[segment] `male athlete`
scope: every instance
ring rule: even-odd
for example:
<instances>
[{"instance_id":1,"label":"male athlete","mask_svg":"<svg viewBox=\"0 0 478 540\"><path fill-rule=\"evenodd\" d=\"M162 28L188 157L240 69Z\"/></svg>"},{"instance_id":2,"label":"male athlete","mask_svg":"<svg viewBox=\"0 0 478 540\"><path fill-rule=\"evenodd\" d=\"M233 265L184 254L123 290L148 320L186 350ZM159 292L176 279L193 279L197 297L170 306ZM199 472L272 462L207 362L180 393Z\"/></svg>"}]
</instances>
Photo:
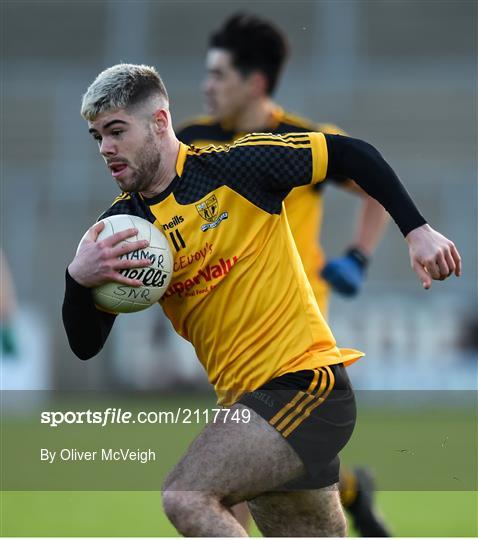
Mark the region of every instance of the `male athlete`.
<instances>
[{"instance_id":1,"label":"male athlete","mask_svg":"<svg viewBox=\"0 0 478 540\"><path fill-rule=\"evenodd\" d=\"M82 113L108 167L123 193L103 215L131 213L158 225L176 220L185 247L176 251L176 258L210 244L205 261L193 261L176 272L161 304L176 330L193 344L222 405L231 408L231 418L206 426L165 481L162 501L168 517L182 535L242 537L247 534L229 510L235 503L247 501L260 531L269 536L345 536L346 524L337 488L339 462L337 454L349 440L355 423L355 403L344 365L360 359L360 351L338 348L331 332L319 310L295 246L281 203L295 186L320 183L328 176L339 175L352 179L385 206L407 240L412 266L427 290L433 281L461 274L461 259L453 243L428 225L391 168L372 145L359 140L315 132L280 135L252 134L227 147L196 149L180 143L173 131L167 92L156 70L146 66L120 64L101 72L83 96ZM90 288L112 280L130 286L140 286L140 282L120 274L123 269L150 264L117 257L147 245L146 241L122 242L137 232L133 228L97 242L103 223L93 225L67 270L63 320L72 350L83 360L92 357L103 347L116 316L95 308ZM232 420L235 412L249 412L250 422Z\"/></svg>"},{"instance_id":2,"label":"male athlete","mask_svg":"<svg viewBox=\"0 0 478 540\"><path fill-rule=\"evenodd\" d=\"M276 134L317 131L334 134L345 134L338 127L330 124L314 124L287 113L271 100L288 52L287 41L282 32L272 24L253 15L239 14L231 17L210 38L206 64L207 76L204 85L205 102L209 116L200 117L183 126L177 133L178 140L197 147L213 144L228 144L250 132L270 132ZM338 293L349 296L355 295L360 289L368 262L388 223L388 215L380 204L361 190L354 182L343 177L326 179L334 184L362 194L363 199L357 230L345 256L329 261L326 265L322 247L317 243L322 219L322 194L325 183L302 186L292 190L284 201L289 224L308 278L323 316L327 318L329 285ZM339 485L342 502L353 518L356 528L362 536L390 536L385 526L375 512L372 503L372 480L369 472L360 467L356 472L342 468ZM245 525L247 519L238 514Z\"/></svg>"}]
</instances>

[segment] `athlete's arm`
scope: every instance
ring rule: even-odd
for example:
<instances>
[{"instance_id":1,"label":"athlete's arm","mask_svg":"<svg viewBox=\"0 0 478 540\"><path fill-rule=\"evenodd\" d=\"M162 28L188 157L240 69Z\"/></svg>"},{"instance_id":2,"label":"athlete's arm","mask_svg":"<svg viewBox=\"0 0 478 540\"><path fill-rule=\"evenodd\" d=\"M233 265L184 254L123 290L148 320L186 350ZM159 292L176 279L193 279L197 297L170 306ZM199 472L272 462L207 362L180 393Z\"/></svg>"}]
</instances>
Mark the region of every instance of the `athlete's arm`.
<instances>
[{"instance_id":1,"label":"athlete's arm","mask_svg":"<svg viewBox=\"0 0 478 540\"><path fill-rule=\"evenodd\" d=\"M352 179L368 194L375 199L386 209L396 222L404 236L417 227L423 225L427 222L420 213L403 185L393 170L380 154L377 149L364 141L338 135L325 135L327 145L328 157L327 176L345 176Z\"/></svg>"},{"instance_id":2,"label":"athlete's arm","mask_svg":"<svg viewBox=\"0 0 478 540\"><path fill-rule=\"evenodd\" d=\"M119 271L125 268L147 266L151 263L148 259L130 260L117 258L122 255L147 246L148 242L144 240L126 243L122 242L137 233L137 229L128 229L112 235L101 241L97 241L99 234L104 227L104 223L100 222L90 228L73 260L68 267L66 274L66 286L62 312L63 322L71 349L79 358L86 360L97 354L103 346L111 330L116 316L99 310L95 306L91 292L91 288L102 284L108 281L114 281L131 286L140 286L142 281L124 277Z\"/></svg>"},{"instance_id":3,"label":"athlete's arm","mask_svg":"<svg viewBox=\"0 0 478 540\"><path fill-rule=\"evenodd\" d=\"M389 221L389 215L380 203L367 194L363 199L358 216L354 234L351 245L357 248L369 257L372 256L384 234Z\"/></svg>"},{"instance_id":4,"label":"athlete's arm","mask_svg":"<svg viewBox=\"0 0 478 540\"><path fill-rule=\"evenodd\" d=\"M388 225L390 217L381 204L363 190L355 181L348 179L328 178L333 184L347 192L352 193L362 198L353 237L350 245L359 250L367 257L372 256L376 249Z\"/></svg>"},{"instance_id":5,"label":"athlete's arm","mask_svg":"<svg viewBox=\"0 0 478 540\"><path fill-rule=\"evenodd\" d=\"M66 274L66 279L65 294L62 309L62 314L63 322L71 349L81 360L86 360L96 355L102 348L110 332L116 317L115 315L100 311L94 305L91 289L81 285L73 279L67 269Z\"/></svg>"},{"instance_id":6,"label":"athlete's arm","mask_svg":"<svg viewBox=\"0 0 478 540\"><path fill-rule=\"evenodd\" d=\"M372 145L360 140L334 135L325 135L328 152L327 176L332 175L345 176L352 179L371 196L381 203L394 219L408 242L412 267L419 276L425 289L430 288L432 279L443 280L454 272L458 277L461 272L461 261L458 251L452 242L430 227L418 210L404 187L393 170Z\"/></svg>"},{"instance_id":7,"label":"athlete's arm","mask_svg":"<svg viewBox=\"0 0 478 540\"><path fill-rule=\"evenodd\" d=\"M389 215L380 203L370 196L352 180L348 179L344 182L335 183L358 195L362 198L357 221L355 227L353 237L345 253L341 256L328 260L321 272L322 277L328 282L334 291L345 296L354 296L358 294L364 282L367 268L371 258L387 227L389 220Z\"/></svg>"}]
</instances>

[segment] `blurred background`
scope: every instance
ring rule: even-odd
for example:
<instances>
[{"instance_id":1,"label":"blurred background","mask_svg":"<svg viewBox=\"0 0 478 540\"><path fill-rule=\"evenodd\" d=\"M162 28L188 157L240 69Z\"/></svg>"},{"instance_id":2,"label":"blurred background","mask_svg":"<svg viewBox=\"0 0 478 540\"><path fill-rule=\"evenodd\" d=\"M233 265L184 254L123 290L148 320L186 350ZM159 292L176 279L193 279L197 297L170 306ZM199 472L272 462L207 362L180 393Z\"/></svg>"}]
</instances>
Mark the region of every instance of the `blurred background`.
<instances>
[{"instance_id":1,"label":"blurred background","mask_svg":"<svg viewBox=\"0 0 478 540\"><path fill-rule=\"evenodd\" d=\"M2 1L4 25L2 90L3 94L2 247L11 267L18 299L16 318L19 363L32 361L31 369L9 374L10 387L99 388L125 384L140 388L169 384L173 365L182 364L186 381L202 374L193 362L180 360L191 353L187 346L168 339L169 327L154 328L158 315L151 312L124 317L101 357L84 365L70 353L60 321L64 273L84 232L118 193L79 114L80 97L100 70L121 61L155 65L163 76L172 99L172 114L176 125L202 111L201 83L208 35L236 10L247 10L275 21L289 36L292 53L277 94L277 101L290 110L320 122L334 122L351 134L374 143L398 172L432 226L454 240L463 255L463 278L436 284L426 293L410 270L406 246L397 228L392 225L374 258L363 293L356 303L333 297L330 322L340 344L364 349L369 357L354 367L354 381L359 388L418 387L473 388L476 383L477 323L477 2L469 0L253 2L113 1L109 2L35 1ZM355 218L356 198L328 188L322 241L329 256L338 256L347 245ZM408 377L410 365L424 376Z\"/></svg>"},{"instance_id":2,"label":"blurred background","mask_svg":"<svg viewBox=\"0 0 478 540\"><path fill-rule=\"evenodd\" d=\"M316 121L335 123L350 134L374 143L397 171L431 225L456 242L463 259L463 277L436 284L426 293L409 267L407 245L392 223L370 266L367 283L360 297L353 303L333 296L330 321L340 346L362 348L368 356L350 369L357 389L476 390L478 352L477 253L477 2L473 0L408 0L227 1L1 1L3 25L1 90L2 98L1 247L9 265L16 294L1 322L9 334L1 361L2 389L149 390L205 385L204 375L189 345L172 335L172 329L156 310L121 317L103 353L86 364L77 360L69 349L60 319L65 267L73 257L80 237L118 193L79 112L81 95L101 70L120 61L156 65L170 93L173 119L176 125L202 112L201 86L208 35L235 11L249 11L275 21L289 37L292 53L275 97L284 108ZM357 209L355 198L332 189L327 189L322 240L329 257L340 255L349 241ZM2 270L2 298L6 303L8 275Z\"/></svg>"}]
</instances>

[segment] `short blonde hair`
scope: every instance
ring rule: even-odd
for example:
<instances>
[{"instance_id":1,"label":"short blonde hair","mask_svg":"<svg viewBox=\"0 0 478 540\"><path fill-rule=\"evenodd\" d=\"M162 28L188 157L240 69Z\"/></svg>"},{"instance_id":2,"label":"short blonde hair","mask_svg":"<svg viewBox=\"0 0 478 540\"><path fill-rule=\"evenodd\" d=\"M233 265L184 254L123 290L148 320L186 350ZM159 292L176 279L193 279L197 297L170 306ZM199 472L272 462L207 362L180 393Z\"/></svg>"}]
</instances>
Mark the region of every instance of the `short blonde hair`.
<instances>
[{"instance_id":1,"label":"short blonde hair","mask_svg":"<svg viewBox=\"0 0 478 540\"><path fill-rule=\"evenodd\" d=\"M126 64L122 63L111 67L101 72L88 88L82 99L81 114L86 120L92 121L101 113L118 109L127 109L144 102L153 95L159 97L165 101L166 106L170 103L167 92L161 77L154 67L144 65Z\"/></svg>"}]
</instances>

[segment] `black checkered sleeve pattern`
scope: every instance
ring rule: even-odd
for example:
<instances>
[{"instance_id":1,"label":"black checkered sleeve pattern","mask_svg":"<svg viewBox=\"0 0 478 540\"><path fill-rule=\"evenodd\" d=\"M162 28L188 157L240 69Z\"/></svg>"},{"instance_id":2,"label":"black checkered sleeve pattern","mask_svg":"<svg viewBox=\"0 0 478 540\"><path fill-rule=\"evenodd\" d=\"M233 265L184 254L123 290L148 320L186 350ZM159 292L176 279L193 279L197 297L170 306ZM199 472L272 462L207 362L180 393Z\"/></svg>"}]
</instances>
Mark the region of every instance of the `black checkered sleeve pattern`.
<instances>
[{"instance_id":1,"label":"black checkered sleeve pattern","mask_svg":"<svg viewBox=\"0 0 478 540\"><path fill-rule=\"evenodd\" d=\"M179 202L185 204L198 200L211 191L221 185L227 185L254 204L270 213L280 213L282 202L293 187L310 183L312 178L312 152L306 134L290 134L285 137L267 134L253 134L237 141L234 145L212 149L198 150L187 163L180 193L176 193Z\"/></svg>"}]
</instances>

